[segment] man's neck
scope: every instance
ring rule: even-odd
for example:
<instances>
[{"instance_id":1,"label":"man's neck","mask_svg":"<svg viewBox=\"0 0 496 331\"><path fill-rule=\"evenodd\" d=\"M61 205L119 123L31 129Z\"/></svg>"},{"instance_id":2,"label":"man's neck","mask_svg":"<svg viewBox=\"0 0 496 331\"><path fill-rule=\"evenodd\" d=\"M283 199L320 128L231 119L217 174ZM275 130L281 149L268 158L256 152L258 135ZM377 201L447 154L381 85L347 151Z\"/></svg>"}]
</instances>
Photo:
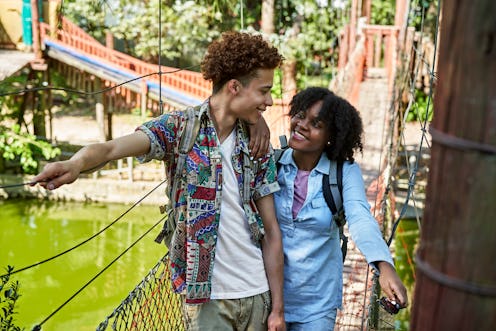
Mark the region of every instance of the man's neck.
<instances>
[{"instance_id":1,"label":"man's neck","mask_svg":"<svg viewBox=\"0 0 496 331\"><path fill-rule=\"evenodd\" d=\"M236 123L237 118L233 116L229 109L227 104L224 100L221 95L215 95L210 98L210 115L212 119L218 138L221 143L227 138L232 131Z\"/></svg>"}]
</instances>

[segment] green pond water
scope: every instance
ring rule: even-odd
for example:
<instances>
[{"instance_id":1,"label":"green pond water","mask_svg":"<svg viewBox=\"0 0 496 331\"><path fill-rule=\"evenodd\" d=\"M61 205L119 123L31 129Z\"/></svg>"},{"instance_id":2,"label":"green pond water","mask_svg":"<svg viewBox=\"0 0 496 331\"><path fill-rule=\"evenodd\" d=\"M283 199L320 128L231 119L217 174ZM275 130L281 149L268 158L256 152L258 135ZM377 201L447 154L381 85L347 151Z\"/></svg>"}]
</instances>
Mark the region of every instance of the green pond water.
<instances>
[{"instance_id":1,"label":"green pond water","mask_svg":"<svg viewBox=\"0 0 496 331\"><path fill-rule=\"evenodd\" d=\"M406 220L401 220L394 236L394 248L395 266L398 274L407 289L409 298L409 306L405 309L400 310L393 323L395 330L399 330L406 331L410 330L409 322L415 283L415 267L414 258L419 240L419 228L416 220L412 219L404 219Z\"/></svg>"},{"instance_id":2,"label":"green pond water","mask_svg":"<svg viewBox=\"0 0 496 331\"><path fill-rule=\"evenodd\" d=\"M158 207L145 205L139 205L99 236L73 251L44 264L13 275L11 279L20 281L20 297L15 318L15 324L29 330L49 316L161 218ZM4 274L7 265L11 265L18 269L53 256L82 242L115 220L130 207L126 205L40 202L36 200L0 200L0 274ZM99 323L104 320L166 252L165 246L156 244L153 240L163 224L160 224L94 281L51 317L42 326L42 330L95 330Z\"/></svg>"}]
</instances>

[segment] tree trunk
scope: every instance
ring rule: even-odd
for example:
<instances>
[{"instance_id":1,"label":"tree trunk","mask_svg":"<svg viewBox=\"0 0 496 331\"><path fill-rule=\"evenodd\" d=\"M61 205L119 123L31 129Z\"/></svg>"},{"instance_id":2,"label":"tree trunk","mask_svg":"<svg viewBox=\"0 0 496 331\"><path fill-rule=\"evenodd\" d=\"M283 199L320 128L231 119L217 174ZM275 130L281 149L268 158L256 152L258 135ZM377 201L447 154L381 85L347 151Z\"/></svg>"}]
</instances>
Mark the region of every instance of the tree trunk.
<instances>
[{"instance_id":1,"label":"tree trunk","mask_svg":"<svg viewBox=\"0 0 496 331\"><path fill-rule=\"evenodd\" d=\"M274 0L263 0L262 2L261 17L261 31L266 34L270 34L274 33L275 29L274 20Z\"/></svg>"},{"instance_id":2,"label":"tree trunk","mask_svg":"<svg viewBox=\"0 0 496 331\"><path fill-rule=\"evenodd\" d=\"M495 199L496 195L496 89L496 28L494 17L496 10L496 0L460 0L455 2L443 1L442 33L440 46L439 79L436 91L434 120L431 127L432 139L431 164L424 216L417 258L417 272L411 322L412 330L493 330L496 323L496 271L494 260L496 249L496 228L494 224L496 217Z\"/></svg>"}]
</instances>

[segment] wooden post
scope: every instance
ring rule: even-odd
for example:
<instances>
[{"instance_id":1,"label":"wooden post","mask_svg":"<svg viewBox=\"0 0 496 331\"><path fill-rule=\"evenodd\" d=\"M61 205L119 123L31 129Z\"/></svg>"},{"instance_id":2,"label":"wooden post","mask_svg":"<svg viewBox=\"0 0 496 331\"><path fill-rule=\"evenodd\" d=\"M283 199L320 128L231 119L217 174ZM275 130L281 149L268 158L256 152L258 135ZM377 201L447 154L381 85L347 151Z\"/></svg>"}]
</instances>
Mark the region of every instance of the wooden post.
<instances>
[{"instance_id":1,"label":"wooden post","mask_svg":"<svg viewBox=\"0 0 496 331\"><path fill-rule=\"evenodd\" d=\"M42 57L40 42L40 38L39 17L39 11L38 0L31 0L32 29L33 37L33 50L36 59L41 59Z\"/></svg>"},{"instance_id":2,"label":"wooden post","mask_svg":"<svg viewBox=\"0 0 496 331\"><path fill-rule=\"evenodd\" d=\"M96 94L95 100L96 104L95 103L96 119L99 131L99 141L103 142L106 141L107 135L106 125L105 118L105 111L103 103L103 97L101 93L100 94ZM95 81L95 90L100 91L101 89L101 82L100 78L96 78Z\"/></svg>"},{"instance_id":3,"label":"wooden post","mask_svg":"<svg viewBox=\"0 0 496 331\"><path fill-rule=\"evenodd\" d=\"M434 121L431 126L432 141L431 162L422 229L416 263L417 271L410 330L493 330L496 323L496 271L494 257L496 250L496 197L496 28L494 17L496 10L496 0L460 0L442 2L443 17L441 29L439 75L436 92Z\"/></svg>"}]
</instances>

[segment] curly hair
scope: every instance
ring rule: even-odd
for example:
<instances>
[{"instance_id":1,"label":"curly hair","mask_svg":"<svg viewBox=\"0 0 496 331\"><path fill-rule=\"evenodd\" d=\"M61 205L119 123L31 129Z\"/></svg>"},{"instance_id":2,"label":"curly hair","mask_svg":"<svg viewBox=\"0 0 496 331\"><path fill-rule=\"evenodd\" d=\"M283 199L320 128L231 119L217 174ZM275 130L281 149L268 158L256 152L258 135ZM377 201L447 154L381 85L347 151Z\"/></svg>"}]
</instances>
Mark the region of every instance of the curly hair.
<instances>
[{"instance_id":1,"label":"curly hair","mask_svg":"<svg viewBox=\"0 0 496 331\"><path fill-rule=\"evenodd\" d=\"M291 108L289 114L292 117L301 111L306 112L312 105L321 100L323 101L322 106L319 112L319 119L326 125L330 133L329 141L331 143L324 148L329 160L354 162L354 151L357 150L361 152L363 151L362 139L363 129L362 121L359 112L346 100L336 95L328 89L319 87L309 87L295 95L290 104Z\"/></svg>"},{"instance_id":2,"label":"curly hair","mask_svg":"<svg viewBox=\"0 0 496 331\"><path fill-rule=\"evenodd\" d=\"M261 35L257 35L232 31L223 33L220 39L213 42L208 46L206 54L201 63L201 69L204 79L212 81L214 94L230 79L237 79L245 86L256 74L256 69L274 69L280 65L283 59L276 48L268 44Z\"/></svg>"}]
</instances>

